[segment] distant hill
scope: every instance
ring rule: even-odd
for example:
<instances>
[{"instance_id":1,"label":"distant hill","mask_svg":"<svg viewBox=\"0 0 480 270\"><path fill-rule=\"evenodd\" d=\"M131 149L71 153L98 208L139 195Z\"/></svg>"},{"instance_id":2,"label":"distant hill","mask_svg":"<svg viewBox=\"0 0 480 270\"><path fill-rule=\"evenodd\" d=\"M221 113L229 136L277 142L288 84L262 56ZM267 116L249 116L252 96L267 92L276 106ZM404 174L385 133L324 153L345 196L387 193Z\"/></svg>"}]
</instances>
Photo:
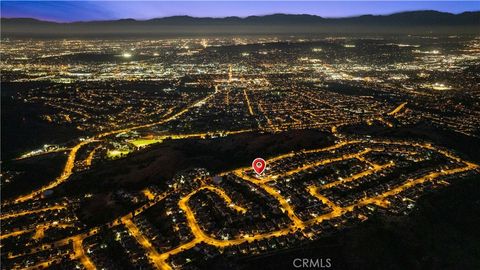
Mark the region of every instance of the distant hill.
<instances>
[{"instance_id":1,"label":"distant hill","mask_svg":"<svg viewBox=\"0 0 480 270\"><path fill-rule=\"evenodd\" d=\"M414 11L383 15L365 15L356 17L338 18L325 18L317 16L304 14L300 15L277 14L262 16L211 18L199 18L187 16L177 16L144 20L125 19L110 21L99 21L64 23L49 22L28 18L1 18L1 32L3 37L18 36L77 36L140 35L200 35L277 34L354 33L474 33L480 33L480 12L466 12L459 14L455 14L432 11Z\"/></svg>"}]
</instances>

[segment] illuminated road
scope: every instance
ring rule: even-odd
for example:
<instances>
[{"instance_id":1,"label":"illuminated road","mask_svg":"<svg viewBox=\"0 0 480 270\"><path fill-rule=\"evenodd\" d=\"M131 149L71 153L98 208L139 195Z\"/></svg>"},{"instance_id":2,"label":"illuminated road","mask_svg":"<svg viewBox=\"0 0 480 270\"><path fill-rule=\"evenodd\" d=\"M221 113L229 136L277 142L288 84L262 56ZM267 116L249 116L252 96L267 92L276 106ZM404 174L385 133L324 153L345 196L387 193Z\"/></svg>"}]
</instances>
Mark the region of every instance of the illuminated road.
<instances>
[{"instance_id":1,"label":"illuminated road","mask_svg":"<svg viewBox=\"0 0 480 270\"><path fill-rule=\"evenodd\" d=\"M86 166L91 166L93 158L96 152L101 146L98 146L92 150L87 157L84 162Z\"/></svg>"},{"instance_id":2,"label":"illuminated road","mask_svg":"<svg viewBox=\"0 0 480 270\"><path fill-rule=\"evenodd\" d=\"M302 151L300 152L307 154L323 152L325 152L337 149L347 145L356 144L360 143L362 141L356 140L352 140L350 141L342 141L334 145L322 148ZM284 154L273 157L266 160L266 164L271 164L279 160L287 158L292 157L298 154L298 153L293 152L289 152L289 153ZM242 177L248 177L247 175L243 175L245 171L252 170L251 166L239 168L233 171L233 174L234 173ZM267 179L265 180L260 180L256 178L250 178L251 181L255 181L266 182L270 181L272 177L267 177ZM220 173L220 175L224 175L232 172L232 171L225 171L227 172Z\"/></svg>"},{"instance_id":3,"label":"illuminated road","mask_svg":"<svg viewBox=\"0 0 480 270\"><path fill-rule=\"evenodd\" d=\"M208 190L214 192L221 197L226 202L229 207L243 214L247 212L247 209L244 208L233 203L231 199L222 189L212 186L204 186L200 188L196 191L204 190Z\"/></svg>"},{"instance_id":4,"label":"illuminated road","mask_svg":"<svg viewBox=\"0 0 480 270\"><path fill-rule=\"evenodd\" d=\"M284 212L286 212L288 216L293 223L295 228L303 228L302 223L302 222L296 215L293 208L280 193L279 191L268 185L262 182L255 182L251 181L248 177L248 179L244 179L246 180L258 185L258 186L270 195L274 197L279 203L281 207L280 209Z\"/></svg>"},{"instance_id":5,"label":"illuminated road","mask_svg":"<svg viewBox=\"0 0 480 270\"><path fill-rule=\"evenodd\" d=\"M65 228L74 227L74 225L70 223L63 224L61 223L54 223L56 224L50 223L46 223L44 224L40 224L36 225L35 229L36 231L33 237L31 237L35 240L38 240L43 238L45 235L45 230L52 228Z\"/></svg>"},{"instance_id":6,"label":"illuminated road","mask_svg":"<svg viewBox=\"0 0 480 270\"><path fill-rule=\"evenodd\" d=\"M132 221L130 218L122 218L122 223L124 224L131 234L137 241L147 252L149 257L158 269L163 269L165 264L161 257L161 256L156 250L147 238L142 234L138 228Z\"/></svg>"},{"instance_id":7,"label":"illuminated road","mask_svg":"<svg viewBox=\"0 0 480 270\"><path fill-rule=\"evenodd\" d=\"M388 115L393 116L402 110L407 104L407 102L405 102L403 103L398 106L393 110L388 113Z\"/></svg>"},{"instance_id":8,"label":"illuminated road","mask_svg":"<svg viewBox=\"0 0 480 270\"><path fill-rule=\"evenodd\" d=\"M32 210L28 210L12 213L7 213L0 216L0 220L4 219L13 218L25 215L33 214L38 213L49 211L59 210L63 210L66 209L66 206L62 205L54 205L56 206L47 207L39 209Z\"/></svg>"},{"instance_id":9,"label":"illuminated road","mask_svg":"<svg viewBox=\"0 0 480 270\"><path fill-rule=\"evenodd\" d=\"M201 106L215 95L215 93L210 94L205 97L191 104L178 112L159 121L147 124L135 126L133 127L116 130L103 133L97 135L95 138L101 138L120 133L128 132L134 130L151 127L154 126L164 124L173 120L175 120L192 109L192 108Z\"/></svg>"},{"instance_id":10,"label":"illuminated road","mask_svg":"<svg viewBox=\"0 0 480 270\"><path fill-rule=\"evenodd\" d=\"M150 199L150 201L155 199L155 195L147 188L143 190L142 189L142 193L146 196L149 201Z\"/></svg>"},{"instance_id":11,"label":"illuminated road","mask_svg":"<svg viewBox=\"0 0 480 270\"><path fill-rule=\"evenodd\" d=\"M105 251L98 253L94 249L90 259L86 244L95 239L89 236L107 232L108 238L114 225L124 227L141 246L154 266L160 269L170 269L169 260L175 255L196 247L194 256L201 256L204 244L216 247L220 253L229 252L225 247L239 245L243 243L300 233L305 235L312 225L356 211L358 207L373 205L386 208L391 204L399 202L398 197L417 195L423 183L432 181L434 188L439 183L448 184L446 177L478 169L476 164L465 161L446 150L427 144L415 142L380 140L365 136L361 140L359 134L341 134L342 125L364 122L392 127L417 121L421 115L416 114L404 121L391 121L409 111L406 102L385 104L366 92L361 96L349 98L347 93L329 90L329 82L340 80L352 85L361 85L361 81L368 82L367 86L377 87L385 82L379 78L350 74L325 63L320 59L303 56L296 60L304 63L297 68L271 64L267 61L251 67L247 60L234 67L239 77L233 78L232 63L220 63L219 67L228 65L228 79L215 80L222 73L205 62L197 68L186 61L173 66L173 71L161 63L157 70L162 74L151 76L158 80L170 74L174 80L163 90L190 85L182 77L184 73L193 72L195 84L200 83L202 92L205 85L213 85L216 92L200 95L198 100L193 100L190 94L182 91L158 96L152 94L128 95L124 93L88 91L72 99L64 98L56 87L46 89L38 88L39 92L52 94L35 98L37 90L28 93L25 102L33 101L62 110L52 115L45 115L46 121L58 123L57 116L64 116L58 121L71 123L73 127L78 119L85 122L76 126L80 130L95 128L102 130L83 140L79 140L63 149L41 151L59 146L46 146L26 154L24 158L63 150L66 161L59 170L59 174L32 188L25 188L19 197L5 203L8 213L0 213L0 220L7 225L6 233L2 234L0 239L8 238L8 244L14 240L25 241L26 253L12 255L7 254L8 258L25 257L27 269L47 268L65 258L63 252L69 252L71 259L81 263L85 269L96 269L91 258L104 257ZM176 131L162 131L167 127L162 125L179 119L178 130L194 129L214 117L215 128L228 119L235 122L232 126L240 128L254 126L257 120L259 133L312 128L323 131L330 129L337 143L329 147L285 153L268 159L266 173L260 176L255 175L250 167L238 168L219 174L228 176L221 179L223 189L204 177L199 181L185 174L186 182L161 185L149 188L139 185L136 190L133 184L131 192L143 194L140 207L135 203L122 202L112 189L108 205L120 210L129 211L102 225L81 224L86 202L97 202L97 194L81 194L81 187L75 196L65 198L71 205L47 206L64 194L71 194L70 187L63 190L63 185L79 171L76 165L83 169L90 166L101 149L126 143L125 139L114 135L135 131L142 135L152 133L161 135L148 142L138 142L146 139L133 140L138 148L167 139L207 138L247 132L251 129L222 132L193 130L191 134L165 134ZM143 212L157 204L160 216L167 207L173 223L182 222L181 227L174 223L178 237L163 235L165 227L159 228L163 236L151 239L151 234L142 231L135 217L144 213L146 220L152 217ZM192 199L205 192L214 197L216 206L220 202L220 209L234 214L231 222L237 222L233 228L224 228L227 235L212 223L217 217L210 219L208 224L203 224L205 215L211 215L208 208L201 207ZM114 68L114 74L126 75L126 79L135 79L139 76L151 78L147 70L139 70L133 65L127 65L125 70ZM205 55L197 46L198 40L185 40L177 52L178 56L189 56L199 52ZM250 224L261 214L271 217L264 209L273 209L272 222L277 220L277 208L283 212L280 224ZM108 103L118 109L119 115L108 115L108 108L96 103L92 96L112 97ZM429 168L419 168L417 172L400 169L419 161L428 161ZM298 212L297 203L299 198L306 199L306 203L315 202L308 211ZM153 244L162 239L167 239L165 246L178 243L169 250L157 251ZM176 48L176 42L168 40L163 44L149 43L147 46ZM426 111L426 119L438 125L437 113ZM473 130L471 119L456 123L466 130ZM247 39L233 39L235 46L256 44ZM275 50L260 50L263 58L276 57ZM393 77L385 81L386 89L379 91L389 90L398 84L387 82L398 79ZM53 197L40 200L44 192L56 189ZM73 43L63 42L66 47L85 46L77 41ZM269 204L258 212L249 205ZM355 46L347 39L339 43L347 48ZM176 186L157 196L156 189ZM76 226L70 230L46 230L55 226L61 228ZM215 51L216 44L225 45L221 39L209 45ZM397 165L402 176L395 179L397 171L392 171ZM261 41L262 46L267 42L277 42L277 38ZM250 222L246 228L238 228L243 221ZM451 123L453 118L440 121L442 125ZM298 72L301 77L290 81L292 75ZM261 194L260 198L250 201L253 194ZM62 67L58 70L68 75L67 67ZM276 68L282 75L278 76L269 68ZM113 178L109 175L98 174L99 178ZM105 140L106 144L99 146L94 142ZM168 198L167 203L158 205L163 198ZM208 44L205 38L201 43L205 49ZM141 172L148 174L152 172L150 167ZM310 48L314 52L320 52L322 48ZM129 244L124 247L126 253L130 253ZM153 54L162 59L163 52ZM369 68L356 66L355 71ZM130 57L134 54L130 51L123 56ZM40 78L56 78L48 74ZM196 110L205 104L208 109ZM53 221L55 217L68 222ZM128 50L139 46L124 46ZM15 247L11 252L23 252ZM27 255L37 253L32 260ZM34 241L24 240L32 235ZM154 108L143 107L154 103ZM403 149L416 149L418 153ZM104 193L106 186L97 192ZM228 187L230 180L236 182ZM340 218L328 223L337 223ZM224 105L230 107L223 112ZM154 129L147 131L149 127L159 127ZM39 223L47 221L56 224ZM326 152L318 155L307 154ZM133 171L131 177L138 176ZM323 175L324 170L331 174ZM102 129L112 125L116 127ZM71 113L80 114L81 118ZM204 128L209 129L208 122ZM321 208L313 209L321 204Z\"/></svg>"},{"instance_id":12,"label":"illuminated road","mask_svg":"<svg viewBox=\"0 0 480 270\"><path fill-rule=\"evenodd\" d=\"M0 236L0 240L19 235L30 232L34 229L28 229L26 230L19 230L13 231L9 233L4 234L3 232Z\"/></svg>"},{"instance_id":13,"label":"illuminated road","mask_svg":"<svg viewBox=\"0 0 480 270\"><path fill-rule=\"evenodd\" d=\"M141 245L152 262L158 269L170 269L168 258L203 243L220 248L291 234L298 231L304 233L308 227L333 218L339 217L360 207L372 204L382 207L389 207L389 198L399 194L406 190L428 181L433 181L441 177L478 169L478 165L463 160L447 151L428 144L383 140L366 139L348 140L337 137L338 143L328 147L287 153L267 159L267 164L273 164L284 159L306 154L335 151L345 146L366 143L365 149L335 156L307 162L299 165L295 168L289 168L284 172L273 172L261 177L252 176L251 167L239 168L219 175L233 174L250 183L276 200L280 209L292 221L283 228L271 232L254 234L240 233L230 239L217 239L203 230L189 204L191 197L197 193L208 191L214 193L225 202L226 206L242 215L248 215L248 209L235 203L223 189L212 185L206 185L204 181L202 186L180 197L178 201L178 207L185 215L187 224L191 231L193 238L166 252L161 253L157 251L148 237L143 234L132 219L134 215L138 215L176 191L175 190L161 194L157 196L148 189L141 190L147 198L148 202L129 213L108 223L103 227L95 227L79 234L33 248L25 254L12 256L23 256L52 248L64 246L73 243L73 252L71 259L80 261L86 269L96 269L95 265L85 253L83 246L84 239L99 232L104 229L123 224L134 238ZM369 197L363 197L350 205L342 207L323 195L323 191L334 187L356 181L370 175L380 173L396 165L394 161L384 164L376 164L364 157L367 153L385 151L380 147L371 146L379 144L416 147L434 151L465 166L456 168L435 171L414 179L410 179L377 195ZM300 219L291 204L287 194L283 194L274 186L272 182L321 166L351 159L356 159L365 165L364 170L350 176L322 185L311 185L307 187L308 194L330 208L330 212L316 216L306 221ZM215 95L211 94L175 113L167 113L161 121L102 133L80 142L70 149L62 174L51 183L14 200L16 204L36 198L45 191L53 188L65 182L73 174L77 152L80 148L107 136L162 124L177 119L194 107L201 106ZM1 215L0 219L12 218L49 211L63 210L67 206L53 206L40 209L23 211ZM49 225L37 224L35 229L19 230L2 235L0 239L11 237L35 231L34 239L41 239ZM205 133L165 135L174 139L196 137L205 138L216 133L210 132ZM101 146L97 146L88 155L84 162L86 166L90 166L95 152ZM402 103L387 115L395 115L405 107L406 103ZM246 89L244 93L250 115L254 115ZM50 260L39 264L35 267L46 267L52 264L56 260ZM252 130L225 131L223 135L236 134ZM397 150L411 155L416 153L411 151ZM337 126L332 126L332 132L337 134ZM58 226L72 226L69 224L62 224ZM259 110L263 112L263 108L259 104Z\"/></svg>"},{"instance_id":14,"label":"illuminated road","mask_svg":"<svg viewBox=\"0 0 480 270\"><path fill-rule=\"evenodd\" d=\"M84 249L82 244L83 240L83 238L79 236L73 238L73 247L74 253L72 259L78 259L87 270L95 270L96 268L92 261L85 254Z\"/></svg>"},{"instance_id":15,"label":"illuminated road","mask_svg":"<svg viewBox=\"0 0 480 270\"><path fill-rule=\"evenodd\" d=\"M51 150L39 152L38 151L34 153L32 152L25 154L13 160L19 160L28 159L34 157L45 155L53 153L54 153L64 152L70 150L70 148L61 147L63 148L59 148Z\"/></svg>"},{"instance_id":16,"label":"illuminated road","mask_svg":"<svg viewBox=\"0 0 480 270\"><path fill-rule=\"evenodd\" d=\"M83 240L88 237L96 234L101 231L100 227L93 227L87 231L79 234L62 239L56 241L51 243L46 243L36 247L32 248L26 252L22 254L18 255L8 255L8 258L11 259L22 256L27 256L38 252L44 250L61 247L69 244L73 241L74 247L74 253L71 259L79 259L81 263L85 265L86 268L90 269L94 269L96 268L92 261L88 257L84 252L82 245ZM139 214L153 206L167 197L171 193L162 193L157 196L152 200L140 207L135 210L135 214ZM130 213L105 224L106 228L111 228L118 225L123 224L124 221L132 218L132 213ZM28 232L33 231L33 230L26 230L19 233L20 234ZM50 264L53 261L49 261Z\"/></svg>"},{"instance_id":17,"label":"illuminated road","mask_svg":"<svg viewBox=\"0 0 480 270\"><path fill-rule=\"evenodd\" d=\"M248 95L246 92L246 89L243 90L243 91L245 98L245 99L247 103L248 110L250 114L251 115L253 116L254 114L253 109L250 102Z\"/></svg>"},{"instance_id":18,"label":"illuminated road","mask_svg":"<svg viewBox=\"0 0 480 270\"><path fill-rule=\"evenodd\" d=\"M427 181L432 181L440 177L478 169L478 165L462 160L451 153L428 144L412 143L400 141L379 140L353 141L342 141L335 145L323 148L304 151L297 153L289 153L270 158L267 162L273 162L292 157L298 154L313 153L328 151L334 151L344 146L361 143L393 145L416 147L435 151L457 162L466 165L461 167L432 172L415 179L410 179L401 184L373 197L365 197L360 199L348 206L342 207L337 205L325 196L321 194L322 190L355 181L369 175L381 172L396 165L394 162L379 165L366 160L364 155L373 151L383 151L382 147L371 146L357 152L345 154L338 157L324 159L308 163L282 173L273 174L274 177L254 178L245 174L246 168L239 168L222 174L234 174L253 184L277 200L279 206L290 219L292 223L284 228L271 232L255 234L241 234L234 238L228 239L217 239L206 233L196 219L193 211L189 205L190 198L198 192L207 191L213 192L221 198L227 206L242 214L246 214L248 210L240 205L235 204L224 190L211 185L204 185L181 197L178 203L178 208L185 214L188 225L194 238L164 253L159 253L153 246L149 240L132 221L132 212L105 225L109 228L117 225L124 224L131 234L144 249L152 262L160 269L171 269L166 261L172 256L194 247L200 243L205 243L219 248L291 234L298 230L302 231L308 227L326 220L339 217L359 207L374 204L383 207L389 207L388 198ZM345 178L340 178L336 181L318 186L313 185L306 188L309 194L329 207L331 211L303 222L298 218L292 206L277 189L269 185L269 182L275 180L319 166L346 159L356 159L368 165L368 169ZM88 269L96 269L91 261L85 254L82 244L83 239L100 231L99 227L95 227L86 232L48 244L31 249L31 253L55 247L63 246L73 242L74 253L71 258L78 259ZM149 189L143 191L149 200L146 204L134 210L136 216L166 197L171 193L165 193L155 196ZM33 213L58 209L54 208L35 209ZM416 151L406 151L400 148L399 153L416 154ZM25 215L30 213L16 213L12 215ZM10 214L5 214L2 218L7 218ZM51 264L50 260L42 265ZM18 234L25 233L19 230ZM59 209L63 209L60 205Z\"/></svg>"},{"instance_id":19,"label":"illuminated road","mask_svg":"<svg viewBox=\"0 0 480 270\"><path fill-rule=\"evenodd\" d=\"M203 186L196 191L183 198L179 203L179 207L184 210L191 226L192 231L197 234L195 240L183 245L179 248L171 251L166 254L161 254L155 249L151 243L141 232L129 217L125 217L121 218L121 223L124 224L137 241L146 251L149 257L158 269L169 269L170 267L165 262L166 258L171 255L175 254L182 251L187 248L192 248L201 241L207 242L211 241L215 242L216 240L204 233L196 222L193 213L187 205L187 203L191 196L197 192L203 190L208 190L214 192L226 201L227 205L238 212L245 213L246 209L240 206L233 204L231 198L222 190L213 186Z\"/></svg>"},{"instance_id":20,"label":"illuminated road","mask_svg":"<svg viewBox=\"0 0 480 270\"><path fill-rule=\"evenodd\" d=\"M186 107L180 111L157 122L146 124L128 128L117 130L107 132L96 135L93 139L89 139L82 141L73 147L70 151L68 155L66 164L63 171L61 175L52 182L47 185L42 187L27 194L19 197L14 200L14 203L19 203L27 201L32 199L40 195L47 190L51 189L61 184L67 180L72 174L75 163L76 155L79 149L83 146L90 143L98 141L98 139L115 134L132 131L133 130L150 127L157 125L163 124L176 119L187 112L192 108L196 107L201 106L211 98L213 97L215 93L212 93L204 98L197 101L190 105ZM7 202L3 204L9 204Z\"/></svg>"},{"instance_id":21,"label":"illuminated road","mask_svg":"<svg viewBox=\"0 0 480 270\"><path fill-rule=\"evenodd\" d=\"M283 173L264 177L260 179L248 176L241 171L235 171L234 173L238 176L244 179L257 184L266 183L280 177L287 177L293 175L311 168L336 162L341 161L357 158L368 153L372 151L372 149L366 149L361 152L352 154L348 154L335 158L326 159L316 162L310 163Z\"/></svg>"},{"instance_id":22,"label":"illuminated road","mask_svg":"<svg viewBox=\"0 0 480 270\"><path fill-rule=\"evenodd\" d=\"M323 189L328 189L338 185L347 183L375 173L386 169L394 166L396 164L392 162L393 163L389 163L382 165L377 165L372 168L373 169L366 170L346 178L341 179L321 186L320 188Z\"/></svg>"},{"instance_id":23,"label":"illuminated road","mask_svg":"<svg viewBox=\"0 0 480 270\"><path fill-rule=\"evenodd\" d=\"M318 188L314 186L309 186L308 188L308 192L314 197L321 201L322 203L326 205L332 209L332 215L340 215L342 212L342 210L340 206L338 206L335 204L330 200L324 196L318 193Z\"/></svg>"},{"instance_id":24,"label":"illuminated road","mask_svg":"<svg viewBox=\"0 0 480 270\"><path fill-rule=\"evenodd\" d=\"M74 225L69 223L63 224L65 223L51 222L46 222L48 223L33 224L31 224L35 226L28 229L17 230L4 234L0 235L0 239L4 239L35 231L35 236L34 234L33 239L38 239L43 238L45 230L51 228L64 228L71 227Z\"/></svg>"},{"instance_id":25,"label":"illuminated road","mask_svg":"<svg viewBox=\"0 0 480 270\"><path fill-rule=\"evenodd\" d=\"M269 129L276 132L280 131L280 129L274 126L271 120L268 116L268 115L265 111L263 107L260 103L258 103L258 107L260 111L261 111L267 122L268 126Z\"/></svg>"},{"instance_id":26,"label":"illuminated road","mask_svg":"<svg viewBox=\"0 0 480 270\"><path fill-rule=\"evenodd\" d=\"M450 158L459 162L463 162L467 166L437 172L433 172L419 178L409 180L400 185L377 196L364 198L351 205L344 207L337 205L327 198L319 193L323 189L329 188L356 180L366 176L386 169L396 165L392 162L381 165L375 164L365 160L362 156L369 152L378 150L368 148L358 153L345 155L336 159L357 158L367 164L372 168L343 179L317 187L312 185L308 187L309 194L328 206L331 210L331 212L318 216L304 222L297 218L289 203L282 197L278 191L264 182L257 179L252 179L243 174L239 175L245 180L248 181L261 188L276 199L292 221L292 225L279 230L267 233L250 235L244 235L239 238L226 240L222 239L216 239L204 232L196 220L193 212L189 207L188 202L193 195L204 189L220 191L217 187L204 186L181 198L178 204L180 209L185 213L188 224L195 238L191 241L177 247L168 252L161 254L161 258L163 262L162 268L171 269L165 261L171 256L192 248L201 242L221 248L233 245L238 245L242 243L271 238L289 234L299 229L302 230L309 226L323 221L341 216L348 212L352 211L357 207L373 204L383 207L389 207L388 197L389 198L426 181L431 181L439 177L464 172L470 170L478 169L478 165L464 161L443 150L437 149L428 144L413 144L413 146L434 150ZM279 176L289 175L309 168L312 166L304 166L287 172ZM404 145L412 145L404 142L378 141L375 143L382 143ZM217 192L215 192L225 200L226 204L231 206L231 201L229 197ZM328 148L335 149L345 145L357 142L344 142ZM295 154L286 154L270 159L276 160L294 155ZM237 175L245 169L241 168L230 172ZM325 160L313 163L316 164L328 164ZM325 151L325 149L317 149L310 152L321 151Z\"/></svg>"},{"instance_id":27,"label":"illuminated road","mask_svg":"<svg viewBox=\"0 0 480 270\"><path fill-rule=\"evenodd\" d=\"M364 155L372 151L372 149L368 148L358 153L342 155L341 157L325 159L317 162L310 163L295 169L286 172L281 174L275 175L274 174L273 178L283 177L287 177L294 174L307 170L311 168L320 166L325 165L331 163L352 159L354 159Z\"/></svg>"},{"instance_id":28,"label":"illuminated road","mask_svg":"<svg viewBox=\"0 0 480 270\"><path fill-rule=\"evenodd\" d=\"M89 140L85 140L79 143L71 149L68 155L66 164L61 175L52 182L47 185L42 187L27 194L19 197L14 200L15 203L20 203L34 198L47 190L51 189L61 184L67 180L72 174L75 163L76 154L81 147L87 144L96 141L89 138Z\"/></svg>"},{"instance_id":29,"label":"illuminated road","mask_svg":"<svg viewBox=\"0 0 480 270\"><path fill-rule=\"evenodd\" d=\"M381 122L385 125L391 128L394 126L391 122L388 121L381 117L377 117L379 118L374 119Z\"/></svg>"}]
</instances>

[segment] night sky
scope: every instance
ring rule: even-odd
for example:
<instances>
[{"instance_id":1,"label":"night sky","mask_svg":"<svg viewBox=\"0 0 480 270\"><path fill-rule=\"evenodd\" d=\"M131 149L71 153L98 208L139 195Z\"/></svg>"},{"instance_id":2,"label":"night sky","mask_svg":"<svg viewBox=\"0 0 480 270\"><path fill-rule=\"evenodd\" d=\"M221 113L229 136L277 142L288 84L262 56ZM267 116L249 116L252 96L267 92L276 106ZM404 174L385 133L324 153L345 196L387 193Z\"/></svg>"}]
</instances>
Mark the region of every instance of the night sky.
<instances>
[{"instance_id":1,"label":"night sky","mask_svg":"<svg viewBox=\"0 0 480 270\"><path fill-rule=\"evenodd\" d=\"M363 2L357 1L349 2L345 1L305 2L242 1L244 2L225 1L221 2L217 1L196 1L192 2L182 1L166 1L48 1L1 1L1 16L6 18L17 17L26 17L61 22L122 19L126 18L147 19L178 15L188 15L198 17L214 17L262 15L277 13L300 14L311 14L326 17L342 17L369 14L387 14L404 11L421 10L434 10L455 13L480 10L480 2L476 1L464 2L438 2L434 1L418 2L407 1L395 2Z\"/></svg>"}]
</instances>

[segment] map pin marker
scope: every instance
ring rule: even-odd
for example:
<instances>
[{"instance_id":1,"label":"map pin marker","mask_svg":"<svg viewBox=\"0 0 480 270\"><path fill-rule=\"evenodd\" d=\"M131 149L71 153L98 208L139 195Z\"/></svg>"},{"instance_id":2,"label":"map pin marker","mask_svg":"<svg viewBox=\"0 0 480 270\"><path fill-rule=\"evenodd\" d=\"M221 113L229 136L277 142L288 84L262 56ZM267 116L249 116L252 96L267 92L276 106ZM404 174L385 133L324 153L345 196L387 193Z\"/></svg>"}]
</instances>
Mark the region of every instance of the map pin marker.
<instances>
[{"instance_id":1,"label":"map pin marker","mask_svg":"<svg viewBox=\"0 0 480 270\"><path fill-rule=\"evenodd\" d=\"M262 174L265 169L266 165L266 163L264 159L260 158L256 158L252 163L252 167L255 172L259 175Z\"/></svg>"}]
</instances>

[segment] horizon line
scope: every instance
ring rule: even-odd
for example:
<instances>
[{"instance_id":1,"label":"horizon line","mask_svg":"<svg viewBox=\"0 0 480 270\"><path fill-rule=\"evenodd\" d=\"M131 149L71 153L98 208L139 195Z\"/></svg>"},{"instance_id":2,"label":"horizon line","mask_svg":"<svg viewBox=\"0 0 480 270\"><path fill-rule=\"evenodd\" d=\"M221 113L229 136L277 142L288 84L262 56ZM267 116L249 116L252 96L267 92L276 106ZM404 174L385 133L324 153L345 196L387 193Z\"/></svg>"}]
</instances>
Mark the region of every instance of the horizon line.
<instances>
[{"instance_id":1,"label":"horizon line","mask_svg":"<svg viewBox=\"0 0 480 270\"><path fill-rule=\"evenodd\" d=\"M330 17L322 16L314 14L302 13L274 13L253 15L243 16L203 16L181 15L177 15L154 17L146 19L137 19L130 17L120 18L116 19L94 20L61 21L51 20L32 17L5 17L0 15L0 19L27 19L45 22L64 24L78 23L101 22L128 20L134 21L143 22L159 19L162 19L178 17L185 17L197 19L223 19L232 18L245 19L253 17L264 17L277 15L298 16L309 16L326 19L343 19L360 17L367 16L375 16L377 17L388 16L405 13L418 12L434 12L446 14L456 15L460 15L466 13L471 13L480 12L480 10L457 12L447 12L431 9L421 9L417 10L408 10L384 14L374 14L368 13L349 16Z\"/></svg>"}]
</instances>

